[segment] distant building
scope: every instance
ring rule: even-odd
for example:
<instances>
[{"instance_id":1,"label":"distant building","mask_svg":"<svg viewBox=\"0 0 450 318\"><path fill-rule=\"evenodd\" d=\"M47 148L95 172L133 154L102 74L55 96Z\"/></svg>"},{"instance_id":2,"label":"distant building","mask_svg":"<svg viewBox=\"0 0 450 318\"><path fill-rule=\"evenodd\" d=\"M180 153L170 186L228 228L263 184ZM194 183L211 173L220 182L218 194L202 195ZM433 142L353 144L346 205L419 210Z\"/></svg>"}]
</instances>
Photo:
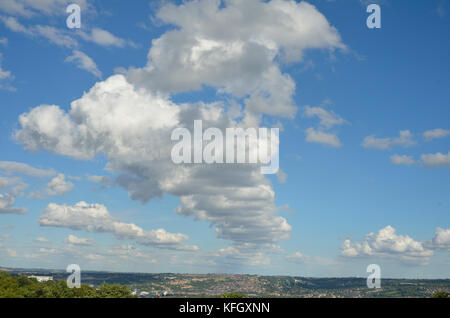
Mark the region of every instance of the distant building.
<instances>
[{"instance_id":1,"label":"distant building","mask_svg":"<svg viewBox=\"0 0 450 318\"><path fill-rule=\"evenodd\" d=\"M33 278L37 280L38 282L42 282L53 281L53 277L51 276L40 276L30 275L32 276L28 276L28 278Z\"/></svg>"}]
</instances>

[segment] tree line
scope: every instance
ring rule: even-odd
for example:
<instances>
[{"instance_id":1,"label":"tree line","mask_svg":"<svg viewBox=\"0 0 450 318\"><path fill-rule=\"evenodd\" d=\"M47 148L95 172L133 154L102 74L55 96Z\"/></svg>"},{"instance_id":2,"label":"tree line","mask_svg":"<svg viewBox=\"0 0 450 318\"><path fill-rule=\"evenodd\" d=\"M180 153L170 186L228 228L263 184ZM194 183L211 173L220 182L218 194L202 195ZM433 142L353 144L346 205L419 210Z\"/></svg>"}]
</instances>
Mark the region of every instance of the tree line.
<instances>
[{"instance_id":1,"label":"tree line","mask_svg":"<svg viewBox=\"0 0 450 318\"><path fill-rule=\"evenodd\" d=\"M96 288L85 284L82 284L80 288L69 289L65 281L61 280L43 282L39 282L34 278L29 278L23 275L13 276L6 272L0 272L0 298L133 298L135 297L127 286L116 284L110 284L104 283Z\"/></svg>"}]
</instances>

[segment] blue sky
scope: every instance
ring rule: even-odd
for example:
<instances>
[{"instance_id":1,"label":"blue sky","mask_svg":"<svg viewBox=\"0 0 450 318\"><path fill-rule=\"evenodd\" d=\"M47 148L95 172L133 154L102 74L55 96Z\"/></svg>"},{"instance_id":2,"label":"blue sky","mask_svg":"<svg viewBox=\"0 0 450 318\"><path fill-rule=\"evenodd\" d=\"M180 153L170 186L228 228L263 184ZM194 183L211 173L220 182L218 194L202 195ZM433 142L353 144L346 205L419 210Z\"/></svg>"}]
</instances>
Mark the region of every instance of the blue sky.
<instances>
[{"instance_id":1,"label":"blue sky","mask_svg":"<svg viewBox=\"0 0 450 318\"><path fill-rule=\"evenodd\" d=\"M83 269L155 272L223 272L317 276L365 276L368 264L380 264L384 277L449 277L450 260L450 169L450 80L449 3L445 1L380 1L382 29L369 29L366 25L368 2L360 1L224 1L165 2L153 1L114 2L80 1L82 24L80 29L67 29L65 7L74 1L42 1L17 0L0 3L0 147L0 266L62 268L77 263ZM238 170L234 167L179 169L151 157L154 150L169 144L164 135L178 124L191 125L190 119L205 119L206 112L221 115L208 123L221 128L224 122L265 127L281 127L279 151L281 174L255 177L250 169ZM231 105L239 105L240 117L232 118ZM252 100L267 102L269 111Z\"/></svg>"}]
</instances>

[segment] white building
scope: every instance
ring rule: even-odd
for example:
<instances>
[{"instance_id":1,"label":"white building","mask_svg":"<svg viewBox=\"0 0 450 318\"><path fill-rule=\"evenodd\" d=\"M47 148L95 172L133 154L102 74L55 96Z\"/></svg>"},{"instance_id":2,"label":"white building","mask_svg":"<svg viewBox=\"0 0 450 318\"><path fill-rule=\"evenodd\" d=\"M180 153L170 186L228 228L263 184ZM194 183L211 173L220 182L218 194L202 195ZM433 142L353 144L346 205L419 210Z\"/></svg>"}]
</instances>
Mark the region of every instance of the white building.
<instances>
[{"instance_id":1,"label":"white building","mask_svg":"<svg viewBox=\"0 0 450 318\"><path fill-rule=\"evenodd\" d=\"M42 282L53 281L53 277L51 276L38 276L30 275L32 276L28 276L28 278L33 278L37 280L38 282Z\"/></svg>"}]
</instances>

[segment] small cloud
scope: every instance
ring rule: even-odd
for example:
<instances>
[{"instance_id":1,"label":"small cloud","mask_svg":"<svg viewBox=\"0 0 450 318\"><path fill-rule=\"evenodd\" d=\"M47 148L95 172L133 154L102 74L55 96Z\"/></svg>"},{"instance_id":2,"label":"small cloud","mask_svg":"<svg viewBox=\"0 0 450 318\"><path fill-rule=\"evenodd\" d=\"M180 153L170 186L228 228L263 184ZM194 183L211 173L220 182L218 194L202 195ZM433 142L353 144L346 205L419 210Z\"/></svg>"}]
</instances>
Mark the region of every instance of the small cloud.
<instances>
[{"instance_id":1,"label":"small cloud","mask_svg":"<svg viewBox=\"0 0 450 318\"><path fill-rule=\"evenodd\" d=\"M79 35L84 39L92 42L102 46L112 46L121 48L127 46L135 47L137 45L131 41L125 40L114 35L108 31L99 28L95 28L91 30L90 34L83 32Z\"/></svg>"},{"instance_id":2,"label":"small cloud","mask_svg":"<svg viewBox=\"0 0 450 318\"><path fill-rule=\"evenodd\" d=\"M73 245L87 246L91 246L94 245L94 241L92 239L84 238L80 238L73 235L69 235L64 241L65 243Z\"/></svg>"},{"instance_id":3,"label":"small cloud","mask_svg":"<svg viewBox=\"0 0 450 318\"><path fill-rule=\"evenodd\" d=\"M404 130L399 132L399 137L393 138L377 138L373 135L365 137L362 144L363 148L371 148L381 150L388 150L396 146L400 146L407 147L415 145L417 143L413 139L412 133L408 130Z\"/></svg>"},{"instance_id":4,"label":"small cloud","mask_svg":"<svg viewBox=\"0 0 450 318\"><path fill-rule=\"evenodd\" d=\"M287 180L287 174L283 171L280 169L279 169L276 175L277 177L278 182L281 184L285 184Z\"/></svg>"},{"instance_id":5,"label":"small cloud","mask_svg":"<svg viewBox=\"0 0 450 318\"><path fill-rule=\"evenodd\" d=\"M430 141L434 139L443 138L449 136L450 136L450 130L439 129L435 129L433 130L425 131L423 135L426 141Z\"/></svg>"},{"instance_id":6,"label":"small cloud","mask_svg":"<svg viewBox=\"0 0 450 318\"><path fill-rule=\"evenodd\" d=\"M72 55L66 58L64 62L71 62L76 64L78 68L85 70L94 75L95 77L100 78L102 77L102 73L101 73L93 59L84 53L78 50L74 50Z\"/></svg>"},{"instance_id":7,"label":"small cloud","mask_svg":"<svg viewBox=\"0 0 450 318\"><path fill-rule=\"evenodd\" d=\"M329 146L337 148L342 147L342 144L337 136L338 135L332 134L334 133L329 133L314 129L314 128L311 127L306 130L306 141L312 143L318 143Z\"/></svg>"},{"instance_id":8,"label":"small cloud","mask_svg":"<svg viewBox=\"0 0 450 318\"><path fill-rule=\"evenodd\" d=\"M411 165L415 164L415 160L410 156L404 155L403 156L399 155L394 155L390 157L392 163L398 165Z\"/></svg>"},{"instance_id":9,"label":"small cloud","mask_svg":"<svg viewBox=\"0 0 450 318\"><path fill-rule=\"evenodd\" d=\"M73 189L74 186L72 182L68 181L66 181L65 176L64 174L59 174L49 182L47 186L47 191L46 189L47 194L52 196L59 195L63 195Z\"/></svg>"},{"instance_id":10,"label":"small cloud","mask_svg":"<svg viewBox=\"0 0 450 318\"><path fill-rule=\"evenodd\" d=\"M36 237L38 238L34 239L34 242L39 243L49 243L52 241L44 237Z\"/></svg>"},{"instance_id":11,"label":"small cloud","mask_svg":"<svg viewBox=\"0 0 450 318\"><path fill-rule=\"evenodd\" d=\"M18 255L16 251L8 248L9 249L6 249L7 252L10 257L17 257Z\"/></svg>"}]
</instances>

